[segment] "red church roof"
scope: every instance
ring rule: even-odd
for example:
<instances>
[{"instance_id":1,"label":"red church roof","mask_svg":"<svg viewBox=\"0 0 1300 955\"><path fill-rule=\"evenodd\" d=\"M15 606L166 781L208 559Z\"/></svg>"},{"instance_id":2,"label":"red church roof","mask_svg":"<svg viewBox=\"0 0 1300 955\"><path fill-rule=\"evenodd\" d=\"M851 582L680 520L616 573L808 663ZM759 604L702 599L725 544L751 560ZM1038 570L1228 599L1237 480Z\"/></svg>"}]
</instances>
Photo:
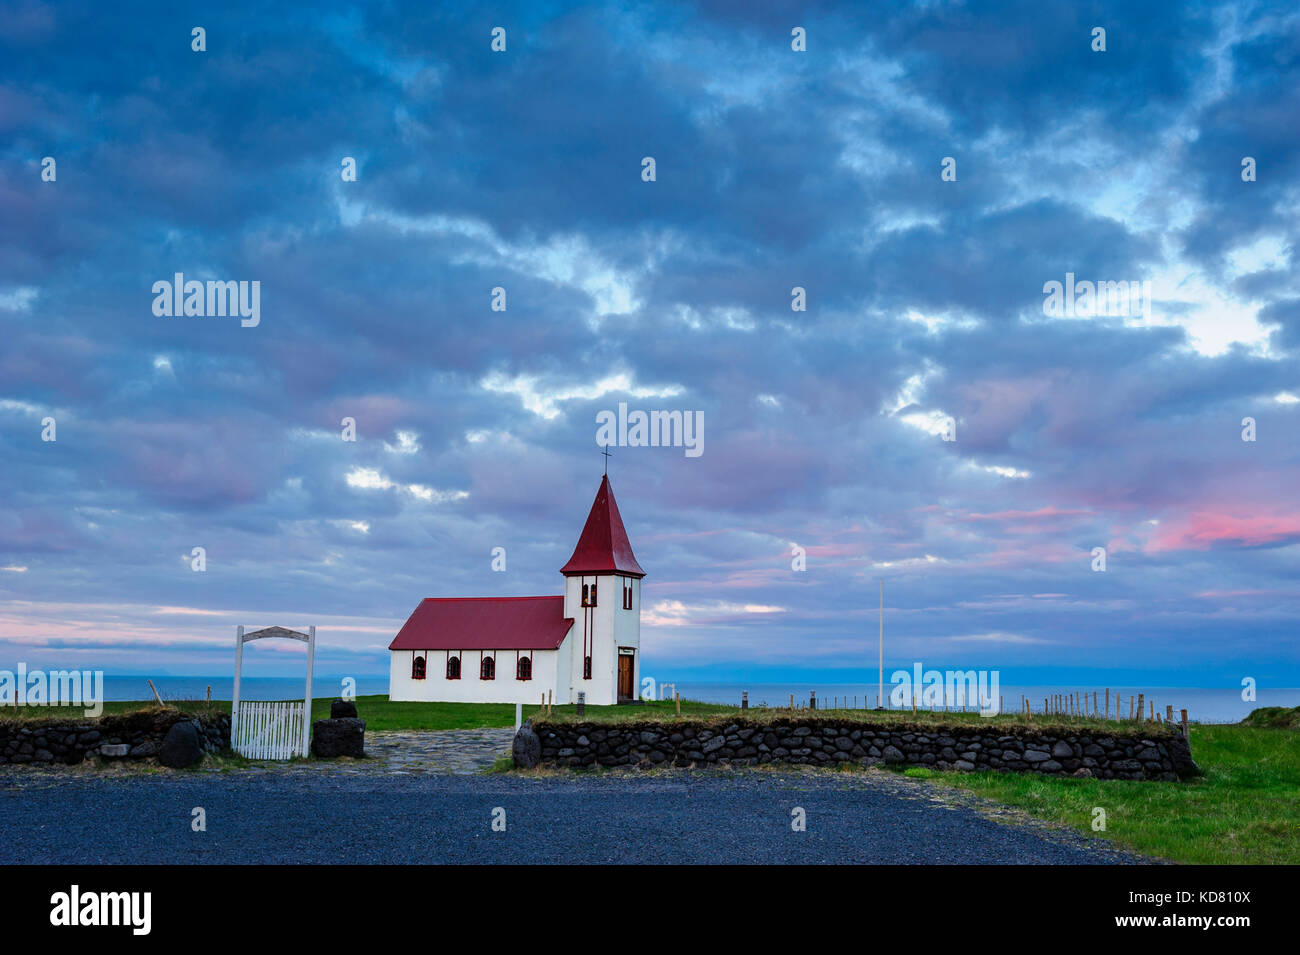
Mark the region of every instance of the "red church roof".
<instances>
[{"instance_id":1,"label":"red church roof","mask_svg":"<svg viewBox=\"0 0 1300 955\"><path fill-rule=\"evenodd\" d=\"M449 650L512 649L551 650L557 649L570 629L574 619L563 617L564 596L540 596L536 597L428 598L422 600L390 645L389 650L445 649Z\"/></svg>"},{"instance_id":2,"label":"red church roof","mask_svg":"<svg viewBox=\"0 0 1300 955\"><path fill-rule=\"evenodd\" d=\"M616 572L640 578L646 575L637 562L606 475L602 481L573 555L561 570L565 576Z\"/></svg>"}]
</instances>

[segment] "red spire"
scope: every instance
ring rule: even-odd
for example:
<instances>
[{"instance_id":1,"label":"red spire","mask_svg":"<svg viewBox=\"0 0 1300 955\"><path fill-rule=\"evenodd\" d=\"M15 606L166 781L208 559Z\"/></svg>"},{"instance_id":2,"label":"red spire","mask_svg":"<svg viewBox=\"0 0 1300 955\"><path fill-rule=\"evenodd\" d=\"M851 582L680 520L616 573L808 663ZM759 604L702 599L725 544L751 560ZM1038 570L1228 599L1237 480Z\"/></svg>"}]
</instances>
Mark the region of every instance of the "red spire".
<instances>
[{"instance_id":1,"label":"red spire","mask_svg":"<svg viewBox=\"0 0 1300 955\"><path fill-rule=\"evenodd\" d=\"M640 578L646 576L635 558L606 474L602 480L574 553L560 572L566 576L573 575L615 572Z\"/></svg>"}]
</instances>

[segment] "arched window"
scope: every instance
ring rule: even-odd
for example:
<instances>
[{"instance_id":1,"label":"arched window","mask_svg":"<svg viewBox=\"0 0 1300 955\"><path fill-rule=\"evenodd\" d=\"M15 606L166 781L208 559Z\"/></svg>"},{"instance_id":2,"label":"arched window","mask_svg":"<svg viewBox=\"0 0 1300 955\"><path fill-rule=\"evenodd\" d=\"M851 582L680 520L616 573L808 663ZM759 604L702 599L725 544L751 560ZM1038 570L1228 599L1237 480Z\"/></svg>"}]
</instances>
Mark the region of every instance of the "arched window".
<instances>
[{"instance_id":1,"label":"arched window","mask_svg":"<svg viewBox=\"0 0 1300 955\"><path fill-rule=\"evenodd\" d=\"M413 657L412 666L411 678L415 680L422 680L426 678L426 657L418 656Z\"/></svg>"},{"instance_id":2,"label":"arched window","mask_svg":"<svg viewBox=\"0 0 1300 955\"><path fill-rule=\"evenodd\" d=\"M517 663L517 679L524 681L531 680L532 673L531 660L529 657L520 657Z\"/></svg>"},{"instance_id":3,"label":"arched window","mask_svg":"<svg viewBox=\"0 0 1300 955\"><path fill-rule=\"evenodd\" d=\"M446 678L449 680L457 680L461 678L461 664L458 656L449 656L447 661L446 670Z\"/></svg>"},{"instance_id":4,"label":"arched window","mask_svg":"<svg viewBox=\"0 0 1300 955\"><path fill-rule=\"evenodd\" d=\"M495 676L495 665L493 657L483 657L480 669L480 678L483 680L494 680Z\"/></svg>"}]
</instances>

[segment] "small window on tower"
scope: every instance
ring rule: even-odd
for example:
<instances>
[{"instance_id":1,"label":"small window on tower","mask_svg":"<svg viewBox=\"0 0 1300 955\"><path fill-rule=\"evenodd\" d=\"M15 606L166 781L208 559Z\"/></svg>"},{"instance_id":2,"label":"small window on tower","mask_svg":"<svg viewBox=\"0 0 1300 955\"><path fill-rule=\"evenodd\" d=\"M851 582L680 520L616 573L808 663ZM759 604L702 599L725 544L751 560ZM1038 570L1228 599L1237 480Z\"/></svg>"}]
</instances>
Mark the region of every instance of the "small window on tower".
<instances>
[{"instance_id":1,"label":"small window on tower","mask_svg":"<svg viewBox=\"0 0 1300 955\"><path fill-rule=\"evenodd\" d=\"M582 591L581 606L586 607L593 607L597 606L597 586L594 582L590 585L582 584Z\"/></svg>"},{"instance_id":2,"label":"small window on tower","mask_svg":"<svg viewBox=\"0 0 1300 955\"><path fill-rule=\"evenodd\" d=\"M588 654L584 659L583 678L589 681L592 677L592 657Z\"/></svg>"},{"instance_id":3,"label":"small window on tower","mask_svg":"<svg viewBox=\"0 0 1300 955\"><path fill-rule=\"evenodd\" d=\"M623 609L628 610L632 610L632 585L630 580L624 582L623 591Z\"/></svg>"}]
</instances>

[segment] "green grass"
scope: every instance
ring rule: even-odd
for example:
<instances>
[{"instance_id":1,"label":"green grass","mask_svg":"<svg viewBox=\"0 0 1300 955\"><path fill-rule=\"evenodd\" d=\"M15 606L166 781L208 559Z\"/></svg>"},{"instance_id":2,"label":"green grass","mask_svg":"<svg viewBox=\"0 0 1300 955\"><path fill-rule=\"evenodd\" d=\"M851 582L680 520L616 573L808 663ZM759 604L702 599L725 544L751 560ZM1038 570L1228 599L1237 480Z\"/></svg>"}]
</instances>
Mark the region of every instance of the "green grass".
<instances>
[{"instance_id":1,"label":"green grass","mask_svg":"<svg viewBox=\"0 0 1300 955\"><path fill-rule=\"evenodd\" d=\"M359 717L366 721L366 731L407 730L439 730L490 727L514 727L514 705L428 702L390 702L385 695L358 696L355 700ZM312 720L328 719L332 698L317 698L313 700Z\"/></svg>"},{"instance_id":2,"label":"green grass","mask_svg":"<svg viewBox=\"0 0 1300 955\"><path fill-rule=\"evenodd\" d=\"M1300 729L1300 707L1291 708L1281 707L1265 707L1255 709L1242 721L1240 725L1261 728L1279 728Z\"/></svg>"},{"instance_id":3,"label":"green grass","mask_svg":"<svg viewBox=\"0 0 1300 955\"><path fill-rule=\"evenodd\" d=\"M514 726L515 704L416 702L391 702L384 696L363 696L356 699L358 715L366 721L368 731L393 730L435 730L488 727L510 728ZM587 706L584 719L603 722L674 718L674 704L666 701L636 706ZM682 718L737 712L735 707L682 701ZM550 719L554 721L577 720L576 705L555 705ZM329 716L330 699L314 699L313 704L313 720ZM523 706L523 718L539 721L545 718L538 704Z\"/></svg>"},{"instance_id":4,"label":"green grass","mask_svg":"<svg viewBox=\"0 0 1300 955\"><path fill-rule=\"evenodd\" d=\"M1080 779L996 772L961 773L909 768L904 775L956 787L1025 811L1034 816L1071 827L1091 837L1105 838L1140 853L1184 863L1211 864L1300 864L1300 732L1239 725L1208 725L1191 727L1191 752L1205 776L1180 783ZM1092 831L1093 808L1106 810L1106 832Z\"/></svg>"}]
</instances>

